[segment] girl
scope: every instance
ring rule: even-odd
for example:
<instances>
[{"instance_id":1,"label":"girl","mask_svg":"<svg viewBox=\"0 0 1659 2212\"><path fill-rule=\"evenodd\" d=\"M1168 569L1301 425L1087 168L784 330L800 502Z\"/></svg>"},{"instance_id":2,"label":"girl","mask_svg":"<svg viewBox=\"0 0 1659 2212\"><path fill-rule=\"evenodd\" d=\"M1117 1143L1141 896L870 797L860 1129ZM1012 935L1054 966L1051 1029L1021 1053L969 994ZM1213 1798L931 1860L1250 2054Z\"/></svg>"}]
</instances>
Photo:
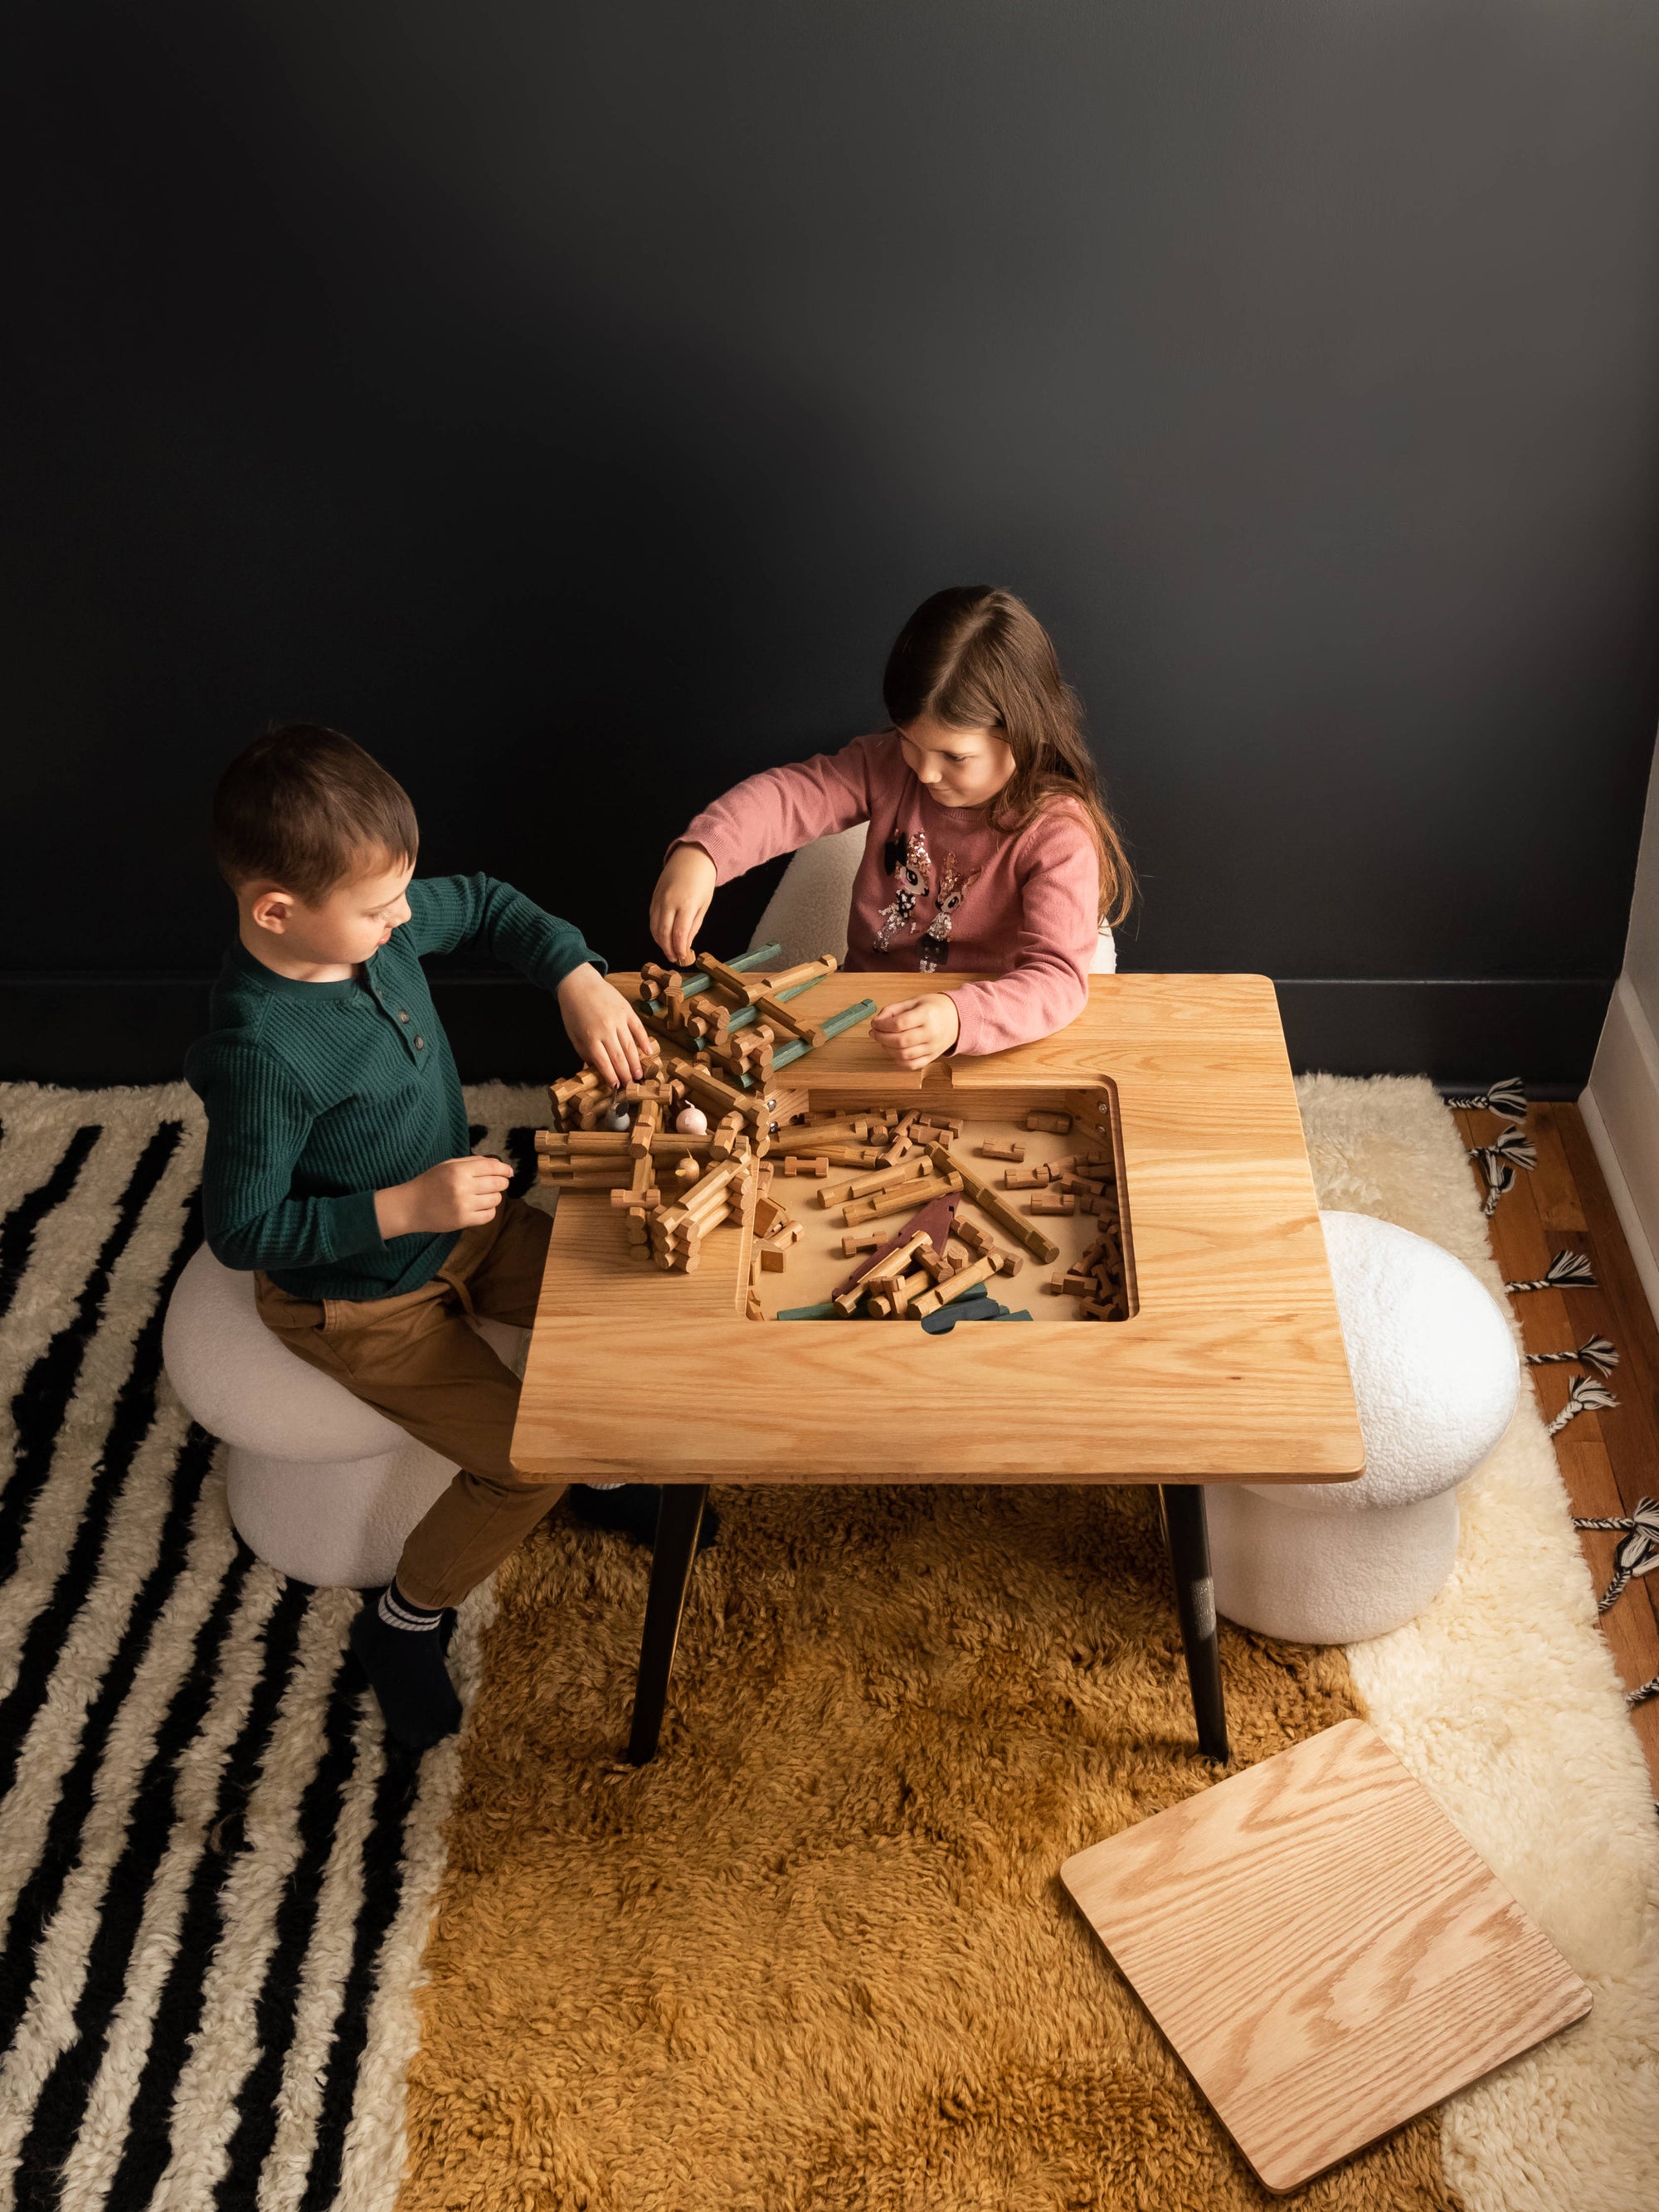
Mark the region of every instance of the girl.
<instances>
[{"instance_id":1,"label":"girl","mask_svg":"<svg viewBox=\"0 0 1659 2212\"><path fill-rule=\"evenodd\" d=\"M982 1054L1051 1035L1082 1010L1101 925L1121 920L1133 883L1119 836L1102 802L1076 696L1063 681L1051 641L1025 605L1008 592L976 585L943 590L924 602L902 631L886 665L883 694L892 727L855 738L839 753L749 777L696 817L672 849L652 900L651 930L670 961L688 963L714 888L763 861L865 820L873 827L855 880L849 922L849 968L880 970L976 969L997 979L908 999L884 1009L870 1026L901 1069L918 1070L950 1051Z\"/></svg>"}]
</instances>

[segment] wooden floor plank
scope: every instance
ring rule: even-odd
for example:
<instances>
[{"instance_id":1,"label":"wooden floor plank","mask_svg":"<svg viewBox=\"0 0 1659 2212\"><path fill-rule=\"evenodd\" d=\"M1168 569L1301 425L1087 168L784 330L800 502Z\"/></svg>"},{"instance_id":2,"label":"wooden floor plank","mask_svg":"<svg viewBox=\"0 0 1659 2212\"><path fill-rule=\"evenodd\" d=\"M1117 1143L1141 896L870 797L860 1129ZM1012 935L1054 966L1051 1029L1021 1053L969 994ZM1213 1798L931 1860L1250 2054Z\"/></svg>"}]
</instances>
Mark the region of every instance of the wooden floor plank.
<instances>
[{"instance_id":1,"label":"wooden floor plank","mask_svg":"<svg viewBox=\"0 0 1659 2212\"><path fill-rule=\"evenodd\" d=\"M1537 1279L1559 1249L1583 1252L1592 1262L1596 1285L1514 1295L1511 1301L1528 1352L1571 1348L1596 1334L1608 1338L1620 1355L1612 1382L1619 1407L1578 1416L1555 1440L1558 1462L1575 1517L1627 1516L1640 1498L1659 1495L1659 1335L1577 1105L1540 1102L1528 1111L1528 1133L1538 1150L1537 1168L1519 1171L1490 1220L1493 1249L1505 1280ZM1635 1581L1601 1619L1602 1631L1627 1690L1659 1674L1659 1573ZM1565 1405L1577 1365L1529 1369L1540 1410L1548 1420ZM1659 1796L1659 1698L1632 1710L1632 1720ZM1582 1530L1581 1541L1598 1595L1610 1580L1616 1534ZM1488 1145L1504 1125L1498 1115L1464 1110L1456 1116L1468 1146Z\"/></svg>"}]
</instances>

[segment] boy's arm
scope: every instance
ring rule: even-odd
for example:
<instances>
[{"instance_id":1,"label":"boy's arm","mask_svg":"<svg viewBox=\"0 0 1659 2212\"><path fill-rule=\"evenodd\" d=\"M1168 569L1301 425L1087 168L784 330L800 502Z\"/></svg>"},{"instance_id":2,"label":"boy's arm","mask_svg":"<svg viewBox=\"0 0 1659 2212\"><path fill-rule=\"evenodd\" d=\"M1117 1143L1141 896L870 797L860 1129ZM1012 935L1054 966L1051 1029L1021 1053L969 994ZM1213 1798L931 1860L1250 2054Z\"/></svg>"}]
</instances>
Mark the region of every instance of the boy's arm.
<instances>
[{"instance_id":1,"label":"boy's arm","mask_svg":"<svg viewBox=\"0 0 1659 2212\"><path fill-rule=\"evenodd\" d=\"M246 1048L198 1047L187 1072L209 1111L203 1186L204 1230L210 1247L222 1263L234 1269L273 1272L331 1263L349 1255L384 1249L373 1189L331 1197L295 1198L290 1183L314 1118L307 1101L282 1072Z\"/></svg>"},{"instance_id":2,"label":"boy's arm","mask_svg":"<svg viewBox=\"0 0 1659 2212\"><path fill-rule=\"evenodd\" d=\"M411 880L406 890L411 920L403 926L417 956L462 950L484 950L543 988L554 992L578 968L590 964L603 975L606 963L587 945L576 927L548 913L511 886L482 873Z\"/></svg>"},{"instance_id":3,"label":"boy's arm","mask_svg":"<svg viewBox=\"0 0 1659 2212\"><path fill-rule=\"evenodd\" d=\"M577 1054L613 1086L640 1079L649 1039L637 1016L617 991L603 982L606 964L573 925L549 914L508 884L481 874L412 880L406 890L411 920L403 926L417 956L465 948L486 950L532 981L556 994L566 1031Z\"/></svg>"}]
</instances>

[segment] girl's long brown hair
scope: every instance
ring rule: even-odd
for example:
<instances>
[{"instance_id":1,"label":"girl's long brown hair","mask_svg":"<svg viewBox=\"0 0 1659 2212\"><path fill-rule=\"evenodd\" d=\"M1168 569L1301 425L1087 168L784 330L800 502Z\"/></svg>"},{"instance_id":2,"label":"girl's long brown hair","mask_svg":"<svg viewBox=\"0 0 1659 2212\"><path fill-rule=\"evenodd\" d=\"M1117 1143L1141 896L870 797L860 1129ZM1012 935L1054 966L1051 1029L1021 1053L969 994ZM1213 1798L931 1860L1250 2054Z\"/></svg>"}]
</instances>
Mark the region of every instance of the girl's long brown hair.
<instances>
[{"instance_id":1,"label":"girl's long brown hair","mask_svg":"<svg viewBox=\"0 0 1659 2212\"><path fill-rule=\"evenodd\" d=\"M1060 798L1076 801L1091 829L1100 860L1100 920L1115 925L1127 914L1135 883L1119 832L1106 808L1084 732L1080 701L1064 679L1050 638L1028 607L1010 592L983 585L943 589L922 603L903 628L890 654L884 678L884 702L894 724L902 726L923 714L955 728L995 728L1009 745L1016 762L1012 777L993 802L989 818L995 828L1017 832Z\"/></svg>"}]
</instances>

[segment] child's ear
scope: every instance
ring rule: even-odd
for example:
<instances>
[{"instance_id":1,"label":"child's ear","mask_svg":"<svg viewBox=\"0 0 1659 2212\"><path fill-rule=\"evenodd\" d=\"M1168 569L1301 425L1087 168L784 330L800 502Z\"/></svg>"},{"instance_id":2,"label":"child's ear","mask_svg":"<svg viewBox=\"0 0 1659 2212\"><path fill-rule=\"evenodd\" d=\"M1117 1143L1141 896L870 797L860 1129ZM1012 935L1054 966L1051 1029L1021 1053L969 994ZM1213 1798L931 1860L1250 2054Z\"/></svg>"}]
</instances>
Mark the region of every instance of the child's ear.
<instances>
[{"instance_id":1,"label":"child's ear","mask_svg":"<svg viewBox=\"0 0 1659 2212\"><path fill-rule=\"evenodd\" d=\"M295 902L291 894L278 889L269 889L260 893L252 902L249 908L250 917L257 927L278 935L283 934L291 918Z\"/></svg>"}]
</instances>

